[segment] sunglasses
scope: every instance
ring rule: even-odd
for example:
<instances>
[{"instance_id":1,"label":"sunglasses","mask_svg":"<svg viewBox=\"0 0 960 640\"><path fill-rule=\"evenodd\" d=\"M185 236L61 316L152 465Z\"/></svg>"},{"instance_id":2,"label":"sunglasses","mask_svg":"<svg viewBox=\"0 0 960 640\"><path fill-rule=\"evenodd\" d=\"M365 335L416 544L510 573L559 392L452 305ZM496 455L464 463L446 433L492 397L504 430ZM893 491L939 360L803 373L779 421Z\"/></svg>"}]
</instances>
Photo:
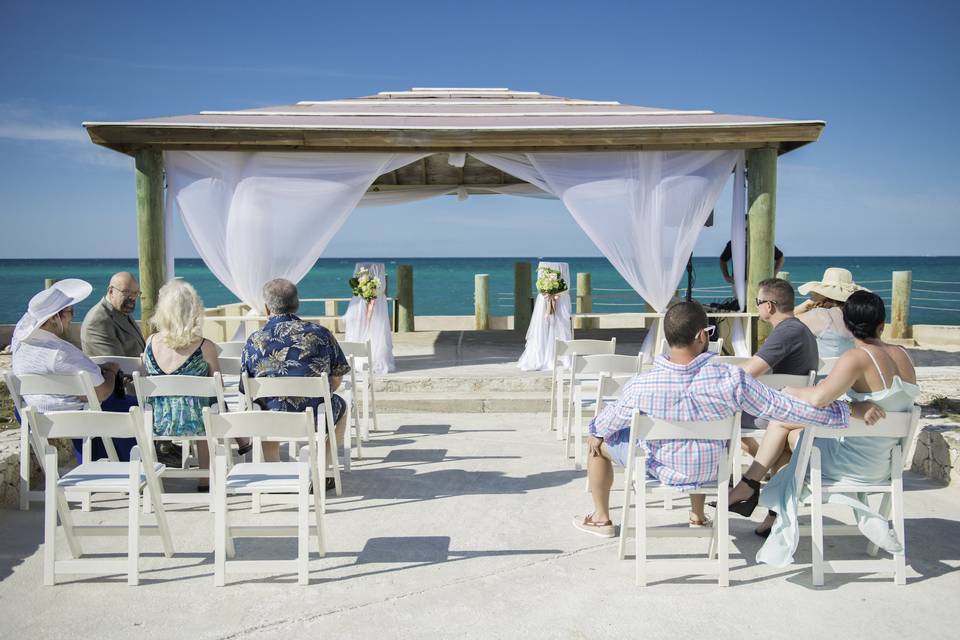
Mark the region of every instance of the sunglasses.
<instances>
[{"instance_id":1,"label":"sunglasses","mask_svg":"<svg viewBox=\"0 0 960 640\"><path fill-rule=\"evenodd\" d=\"M715 333L716 327L715 325L707 325L703 330L706 334L708 337L712 337Z\"/></svg>"},{"instance_id":2,"label":"sunglasses","mask_svg":"<svg viewBox=\"0 0 960 640\"><path fill-rule=\"evenodd\" d=\"M777 304L777 302L773 300L762 300L758 298L756 300L756 304L759 308L762 304L769 303L775 305Z\"/></svg>"}]
</instances>

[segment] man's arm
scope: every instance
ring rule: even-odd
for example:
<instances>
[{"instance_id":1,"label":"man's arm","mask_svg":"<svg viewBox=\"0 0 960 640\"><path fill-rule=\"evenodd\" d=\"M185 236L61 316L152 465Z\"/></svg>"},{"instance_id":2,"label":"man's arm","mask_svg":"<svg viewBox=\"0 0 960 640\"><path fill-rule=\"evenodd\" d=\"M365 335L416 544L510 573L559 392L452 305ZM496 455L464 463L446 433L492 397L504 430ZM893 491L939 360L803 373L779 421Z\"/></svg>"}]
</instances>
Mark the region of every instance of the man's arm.
<instances>
[{"instance_id":1,"label":"man's arm","mask_svg":"<svg viewBox=\"0 0 960 640\"><path fill-rule=\"evenodd\" d=\"M742 372L734 388L734 401L742 410L755 416L790 424L798 424L836 428L846 428L849 423L849 407L846 402L835 401L824 407L815 407L764 385Z\"/></svg>"},{"instance_id":2,"label":"man's arm","mask_svg":"<svg viewBox=\"0 0 960 640\"><path fill-rule=\"evenodd\" d=\"M775 261L775 266L774 273L775 275L781 271L784 264L784 256L781 254Z\"/></svg>"},{"instance_id":3,"label":"man's arm","mask_svg":"<svg viewBox=\"0 0 960 640\"><path fill-rule=\"evenodd\" d=\"M725 280L730 283L733 283L733 278L729 271L728 265L729 261L724 259L721 256L720 261L720 269Z\"/></svg>"},{"instance_id":4,"label":"man's arm","mask_svg":"<svg viewBox=\"0 0 960 640\"><path fill-rule=\"evenodd\" d=\"M340 387L343 377L344 376L337 376L333 375L328 378L331 393L336 391Z\"/></svg>"},{"instance_id":5,"label":"man's arm","mask_svg":"<svg viewBox=\"0 0 960 640\"><path fill-rule=\"evenodd\" d=\"M635 387L638 383L635 378L625 386L620 397L613 404L607 404L601 412L590 422L589 433L595 437L604 438L631 426L633 414L637 407Z\"/></svg>"},{"instance_id":6,"label":"man's arm","mask_svg":"<svg viewBox=\"0 0 960 640\"><path fill-rule=\"evenodd\" d=\"M758 356L754 355L746 362L739 366L747 372L751 377L756 378L767 373L771 368L769 364Z\"/></svg>"},{"instance_id":7,"label":"man's arm","mask_svg":"<svg viewBox=\"0 0 960 640\"><path fill-rule=\"evenodd\" d=\"M122 348L111 329L108 319L93 318L91 322L84 323L81 328L81 348L90 357L123 355Z\"/></svg>"}]
</instances>

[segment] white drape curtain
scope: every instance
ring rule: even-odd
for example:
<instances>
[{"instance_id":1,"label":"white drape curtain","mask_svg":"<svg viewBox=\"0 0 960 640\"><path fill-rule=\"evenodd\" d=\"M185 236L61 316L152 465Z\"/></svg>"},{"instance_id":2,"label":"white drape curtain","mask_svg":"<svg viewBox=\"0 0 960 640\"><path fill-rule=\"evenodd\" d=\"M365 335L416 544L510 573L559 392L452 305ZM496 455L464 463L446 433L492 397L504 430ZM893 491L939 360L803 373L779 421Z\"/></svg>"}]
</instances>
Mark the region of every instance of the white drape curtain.
<instances>
[{"instance_id":1,"label":"white drape curtain","mask_svg":"<svg viewBox=\"0 0 960 640\"><path fill-rule=\"evenodd\" d=\"M553 368L555 352L555 339L570 340L574 337L571 320L572 308L569 289L570 285L569 263L553 262L539 262L537 269L548 268L559 271L563 280L567 283L568 290L562 293L555 302L553 314L548 314L549 304L546 298L538 293L529 327L526 336L525 349L518 362L518 367L523 370L549 370Z\"/></svg>"},{"instance_id":2,"label":"white drape curtain","mask_svg":"<svg viewBox=\"0 0 960 640\"><path fill-rule=\"evenodd\" d=\"M457 194L462 191L464 198L467 194L466 188L427 185L406 188L369 192L364 195L359 203L357 208L366 208L411 203L450 194ZM494 185L480 187L470 187L470 190L487 194L500 194L542 199L556 199L555 197L530 184L522 183L518 184Z\"/></svg>"},{"instance_id":3,"label":"white drape curtain","mask_svg":"<svg viewBox=\"0 0 960 640\"><path fill-rule=\"evenodd\" d=\"M263 309L262 285L271 279L281 277L296 283L306 275L377 176L417 160L429 154L276 152L167 151L164 155L168 189L167 206L179 210L188 233L202 259L214 274L233 294L256 310Z\"/></svg>"},{"instance_id":4,"label":"white drape curtain","mask_svg":"<svg viewBox=\"0 0 960 640\"><path fill-rule=\"evenodd\" d=\"M738 158L742 156L741 151L665 151L661 152L593 152L579 153L473 154L481 161L518 177L561 199L576 221L626 281L658 312L664 312L673 295L698 236ZM649 338L643 349L649 353L653 345Z\"/></svg>"},{"instance_id":5,"label":"white drape curtain","mask_svg":"<svg viewBox=\"0 0 960 640\"><path fill-rule=\"evenodd\" d=\"M395 370L392 337L386 291L386 271L383 263L356 263L355 272L362 268L368 269L370 277L379 280L379 294L372 304L372 309L368 309L368 303L359 296L352 296L344 316L345 326L345 340L349 342L365 342L370 339L372 361L369 365L375 374L384 374Z\"/></svg>"},{"instance_id":6,"label":"white drape curtain","mask_svg":"<svg viewBox=\"0 0 960 640\"><path fill-rule=\"evenodd\" d=\"M746 188L745 173L745 152L740 152L735 166L731 218L731 244L735 294L739 304L739 309L742 313L746 308ZM731 335L735 356L748 357L750 353L750 345L747 344L745 326L750 319L733 320Z\"/></svg>"}]
</instances>

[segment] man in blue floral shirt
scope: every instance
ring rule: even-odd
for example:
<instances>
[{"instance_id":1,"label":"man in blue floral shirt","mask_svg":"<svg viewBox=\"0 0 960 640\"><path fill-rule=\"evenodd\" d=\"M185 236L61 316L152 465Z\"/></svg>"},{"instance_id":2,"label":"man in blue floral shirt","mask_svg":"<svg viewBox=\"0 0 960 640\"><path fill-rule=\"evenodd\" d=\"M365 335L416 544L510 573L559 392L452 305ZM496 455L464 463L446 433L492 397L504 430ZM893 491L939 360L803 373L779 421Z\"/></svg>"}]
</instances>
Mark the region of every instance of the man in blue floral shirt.
<instances>
[{"instance_id":1,"label":"man in blue floral shirt","mask_svg":"<svg viewBox=\"0 0 960 640\"><path fill-rule=\"evenodd\" d=\"M250 377L317 376L328 373L331 392L339 388L343 375L351 371L346 358L333 334L327 329L317 324L304 321L295 315L299 307L298 291L293 283L285 279L273 279L265 285L263 291L268 320L264 327L252 334L246 342L241 356L242 370ZM258 403L264 410L301 412L312 406L316 417L323 412L323 398L280 397L259 399ZM342 397L332 394L332 409L338 446L342 446L346 423L345 414L346 405ZM263 442L265 461L279 461L279 443Z\"/></svg>"}]
</instances>

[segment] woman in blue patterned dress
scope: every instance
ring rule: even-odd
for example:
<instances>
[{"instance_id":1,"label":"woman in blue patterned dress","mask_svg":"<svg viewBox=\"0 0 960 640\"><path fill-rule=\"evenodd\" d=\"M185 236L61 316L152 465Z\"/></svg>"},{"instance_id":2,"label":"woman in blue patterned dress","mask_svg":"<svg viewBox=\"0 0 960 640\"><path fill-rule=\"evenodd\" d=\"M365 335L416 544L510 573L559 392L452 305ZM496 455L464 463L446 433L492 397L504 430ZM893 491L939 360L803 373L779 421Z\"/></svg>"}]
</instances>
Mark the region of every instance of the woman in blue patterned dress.
<instances>
[{"instance_id":1,"label":"woman in blue patterned dress","mask_svg":"<svg viewBox=\"0 0 960 640\"><path fill-rule=\"evenodd\" d=\"M219 370L216 344L202 337L203 303L193 287L184 281L174 280L161 287L152 323L157 332L148 339L144 354L144 365L148 375L172 375L211 376ZM151 399L154 436L195 436L204 434L202 409L214 403L214 399L184 396L159 396ZM205 442L199 442L198 447L200 468L209 468L209 453ZM203 481L198 490L204 490L207 486Z\"/></svg>"}]
</instances>

